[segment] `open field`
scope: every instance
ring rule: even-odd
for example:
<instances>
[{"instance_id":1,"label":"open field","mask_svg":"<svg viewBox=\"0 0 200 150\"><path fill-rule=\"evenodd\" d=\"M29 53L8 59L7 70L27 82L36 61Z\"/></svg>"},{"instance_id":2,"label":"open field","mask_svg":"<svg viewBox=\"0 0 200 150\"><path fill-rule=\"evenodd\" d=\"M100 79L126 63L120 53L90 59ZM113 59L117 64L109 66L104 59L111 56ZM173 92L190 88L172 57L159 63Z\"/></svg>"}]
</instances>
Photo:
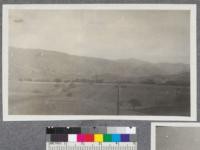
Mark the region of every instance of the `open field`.
<instances>
[{"instance_id":1,"label":"open field","mask_svg":"<svg viewBox=\"0 0 200 150\"><path fill-rule=\"evenodd\" d=\"M120 114L124 115L127 114L134 114L134 111L141 113L139 114L150 115L166 115L171 116L171 115L175 116L176 115L180 116L182 115L186 116L189 115L190 109L190 94L189 87L177 86L157 85L153 85L135 84L137 85L126 86L120 90Z\"/></svg>"},{"instance_id":2,"label":"open field","mask_svg":"<svg viewBox=\"0 0 200 150\"><path fill-rule=\"evenodd\" d=\"M121 84L119 85L111 83L99 83L63 82L41 82L9 81L9 114L12 115L117 115L119 112L119 115L185 115L189 115L190 109L190 103L189 87L174 86L158 85L136 84ZM119 107L117 106L119 103Z\"/></svg>"}]
</instances>

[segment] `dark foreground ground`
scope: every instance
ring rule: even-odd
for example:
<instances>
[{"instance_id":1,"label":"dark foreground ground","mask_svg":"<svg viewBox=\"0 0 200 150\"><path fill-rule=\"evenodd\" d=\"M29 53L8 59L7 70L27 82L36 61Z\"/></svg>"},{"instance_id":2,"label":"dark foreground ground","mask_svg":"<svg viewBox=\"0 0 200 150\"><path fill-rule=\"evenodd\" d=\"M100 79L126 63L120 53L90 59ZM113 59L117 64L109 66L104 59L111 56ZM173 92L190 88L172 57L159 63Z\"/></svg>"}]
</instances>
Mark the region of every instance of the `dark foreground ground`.
<instances>
[{"instance_id":1,"label":"dark foreground ground","mask_svg":"<svg viewBox=\"0 0 200 150\"><path fill-rule=\"evenodd\" d=\"M174 86L142 84L123 84L119 85L110 83L111 84L103 83L90 83L70 82L66 83L58 82L38 82L10 81L9 84L9 114L12 115L151 115L184 116L189 115L190 109L190 96L189 87L179 86Z\"/></svg>"}]
</instances>

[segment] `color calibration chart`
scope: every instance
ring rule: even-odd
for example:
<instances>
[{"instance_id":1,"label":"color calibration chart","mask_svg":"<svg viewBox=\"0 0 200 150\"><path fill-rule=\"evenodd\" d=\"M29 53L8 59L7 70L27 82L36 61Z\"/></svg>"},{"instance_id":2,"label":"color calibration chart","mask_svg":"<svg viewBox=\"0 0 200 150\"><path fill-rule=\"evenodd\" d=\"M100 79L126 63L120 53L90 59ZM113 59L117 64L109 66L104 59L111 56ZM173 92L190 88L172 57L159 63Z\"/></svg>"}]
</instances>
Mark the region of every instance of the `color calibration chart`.
<instances>
[{"instance_id":1,"label":"color calibration chart","mask_svg":"<svg viewBox=\"0 0 200 150\"><path fill-rule=\"evenodd\" d=\"M136 127L47 127L46 130L46 150L137 150L137 144Z\"/></svg>"}]
</instances>

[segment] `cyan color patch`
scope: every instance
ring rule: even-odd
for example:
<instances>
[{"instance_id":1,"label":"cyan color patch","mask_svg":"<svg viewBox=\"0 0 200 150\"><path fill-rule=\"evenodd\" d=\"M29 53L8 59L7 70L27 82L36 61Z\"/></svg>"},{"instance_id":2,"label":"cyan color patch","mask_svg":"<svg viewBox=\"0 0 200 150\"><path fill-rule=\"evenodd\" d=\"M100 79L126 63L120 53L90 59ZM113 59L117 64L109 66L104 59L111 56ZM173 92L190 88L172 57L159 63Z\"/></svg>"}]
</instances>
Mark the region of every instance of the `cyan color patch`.
<instances>
[{"instance_id":1,"label":"cyan color patch","mask_svg":"<svg viewBox=\"0 0 200 150\"><path fill-rule=\"evenodd\" d=\"M112 142L121 142L121 135L119 134L112 134Z\"/></svg>"}]
</instances>

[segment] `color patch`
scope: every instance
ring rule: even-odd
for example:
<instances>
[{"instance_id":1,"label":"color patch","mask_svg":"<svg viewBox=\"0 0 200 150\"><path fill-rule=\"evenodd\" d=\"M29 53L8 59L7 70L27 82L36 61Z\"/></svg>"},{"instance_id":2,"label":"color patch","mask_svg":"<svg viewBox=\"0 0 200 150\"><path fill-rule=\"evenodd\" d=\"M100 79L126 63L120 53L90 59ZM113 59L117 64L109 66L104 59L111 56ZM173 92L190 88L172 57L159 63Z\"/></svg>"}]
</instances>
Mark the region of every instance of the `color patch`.
<instances>
[{"instance_id":1,"label":"color patch","mask_svg":"<svg viewBox=\"0 0 200 150\"><path fill-rule=\"evenodd\" d=\"M121 134L121 142L129 142L130 141L129 134Z\"/></svg>"},{"instance_id":2,"label":"color patch","mask_svg":"<svg viewBox=\"0 0 200 150\"><path fill-rule=\"evenodd\" d=\"M47 127L46 130L46 134L55 134L55 131L53 127Z\"/></svg>"},{"instance_id":3,"label":"color patch","mask_svg":"<svg viewBox=\"0 0 200 150\"><path fill-rule=\"evenodd\" d=\"M135 134L130 134L129 137L129 141L133 142L137 141L137 135Z\"/></svg>"},{"instance_id":4,"label":"color patch","mask_svg":"<svg viewBox=\"0 0 200 150\"><path fill-rule=\"evenodd\" d=\"M81 127L67 127L66 130L67 128L67 133L70 134L80 134L81 132Z\"/></svg>"},{"instance_id":5,"label":"color patch","mask_svg":"<svg viewBox=\"0 0 200 150\"><path fill-rule=\"evenodd\" d=\"M104 134L103 137L103 141L106 142L112 142L112 135L110 134Z\"/></svg>"},{"instance_id":6,"label":"color patch","mask_svg":"<svg viewBox=\"0 0 200 150\"><path fill-rule=\"evenodd\" d=\"M75 134L68 134L68 142L77 142L77 135Z\"/></svg>"},{"instance_id":7,"label":"color patch","mask_svg":"<svg viewBox=\"0 0 200 150\"><path fill-rule=\"evenodd\" d=\"M112 134L112 142L120 142L121 140L120 134Z\"/></svg>"},{"instance_id":8,"label":"color patch","mask_svg":"<svg viewBox=\"0 0 200 150\"><path fill-rule=\"evenodd\" d=\"M85 142L94 142L94 135L92 134L85 134Z\"/></svg>"},{"instance_id":9,"label":"color patch","mask_svg":"<svg viewBox=\"0 0 200 150\"><path fill-rule=\"evenodd\" d=\"M46 130L46 134L80 134L81 132L81 128L79 127L47 127Z\"/></svg>"},{"instance_id":10,"label":"color patch","mask_svg":"<svg viewBox=\"0 0 200 150\"><path fill-rule=\"evenodd\" d=\"M103 142L103 134L94 134L94 141L97 142Z\"/></svg>"},{"instance_id":11,"label":"color patch","mask_svg":"<svg viewBox=\"0 0 200 150\"><path fill-rule=\"evenodd\" d=\"M126 127L126 133L129 134L136 134L136 127Z\"/></svg>"},{"instance_id":12,"label":"color patch","mask_svg":"<svg viewBox=\"0 0 200 150\"><path fill-rule=\"evenodd\" d=\"M67 142L68 140L68 135L66 134L51 134L50 141L55 142Z\"/></svg>"},{"instance_id":13,"label":"color patch","mask_svg":"<svg viewBox=\"0 0 200 150\"><path fill-rule=\"evenodd\" d=\"M80 142L84 142L85 141L85 137L84 134L78 134L77 137L77 141Z\"/></svg>"},{"instance_id":14,"label":"color patch","mask_svg":"<svg viewBox=\"0 0 200 150\"><path fill-rule=\"evenodd\" d=\"M107 127L107 134L136 134L136 127Z\"/></svg>"}]
</instances>

